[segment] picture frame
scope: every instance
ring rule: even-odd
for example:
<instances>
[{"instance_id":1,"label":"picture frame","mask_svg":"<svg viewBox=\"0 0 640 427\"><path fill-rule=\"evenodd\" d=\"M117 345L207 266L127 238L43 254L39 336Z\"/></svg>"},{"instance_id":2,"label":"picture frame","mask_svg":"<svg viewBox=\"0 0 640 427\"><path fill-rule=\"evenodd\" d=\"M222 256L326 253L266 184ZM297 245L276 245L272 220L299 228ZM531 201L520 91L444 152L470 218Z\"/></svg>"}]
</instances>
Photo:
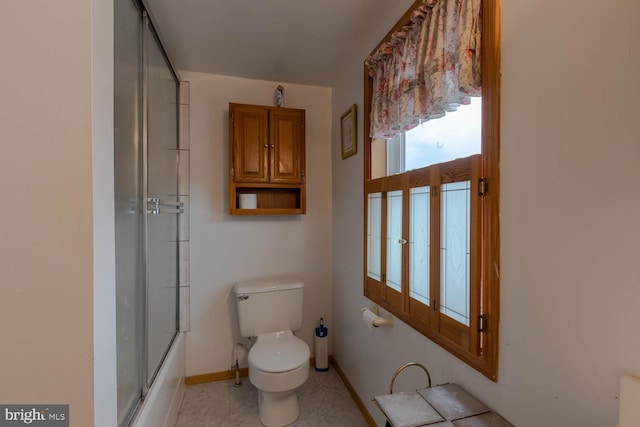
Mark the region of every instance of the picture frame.
<instances>
[{"instance_id":1,"label":"picture frame","mask_svg":"<svg viewBox=\"0 0 640 427\"><path fill-rule=\"evenodd\" d=\"M340 119L341 141L341 145L342 159L345 159L357 153L357 107L355 103L351 107L342 114Z\"/></svg>"}]
</instances>

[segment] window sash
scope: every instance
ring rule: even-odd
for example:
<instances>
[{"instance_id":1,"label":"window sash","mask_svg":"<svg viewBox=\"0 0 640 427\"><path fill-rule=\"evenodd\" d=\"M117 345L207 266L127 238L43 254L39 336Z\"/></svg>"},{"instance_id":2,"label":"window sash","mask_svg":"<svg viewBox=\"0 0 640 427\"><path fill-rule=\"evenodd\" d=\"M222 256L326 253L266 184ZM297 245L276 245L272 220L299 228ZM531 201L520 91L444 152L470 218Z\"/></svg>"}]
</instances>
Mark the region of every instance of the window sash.
<instances>
[{"instance_id":1,"label":"window sash","mask_svg":"<svg viewBox=\"0 0 640 427\"><path fill-rule=\"evenodd\" d=\"M430 208L431 200L431 187L426 185L410 188L410 210L409 227L410 231L409 242L409 297L426 306L430 306L430 278L431 238L430 234L431 224Z\"/></svg>"},{"instance_id":2,"label":"window sash","mask_svg":"<svg viewBox=\"0 0 640 427\"><path fill-rule=\"evenodd\" d=\"M387 191L387 232L385 237L386 241L386 269L385 282L386 286L398 292L402 292L402 288L403 276L402 272L404 263L403 256L403 225L404 221L403 216L403 190Z\"/></svg>"},{"instance_id":3,"label":"window sash","mask_svg":"<svg viewBox=\"0 0 640 427\"><path fill-rule=\"evenodd\" d=\"M471 188L470 181L460 181L441 185L440 195L441 200L440 233L441 237L440 246L440 312L469 327L470 309L470 219Z\"/></svg>"},{"instance_id":4,"label":"window sash","mask_svg":"<svg viewBox=\"0 0 640 427\"><path fill-rule=\"evenodd\" d=\"M367 210L368 214L367 221L367 276L378 281L382 281L382 268L381 264L382 254L382 192L368 193L368 201Z\"/></svg>"}]
</instances>

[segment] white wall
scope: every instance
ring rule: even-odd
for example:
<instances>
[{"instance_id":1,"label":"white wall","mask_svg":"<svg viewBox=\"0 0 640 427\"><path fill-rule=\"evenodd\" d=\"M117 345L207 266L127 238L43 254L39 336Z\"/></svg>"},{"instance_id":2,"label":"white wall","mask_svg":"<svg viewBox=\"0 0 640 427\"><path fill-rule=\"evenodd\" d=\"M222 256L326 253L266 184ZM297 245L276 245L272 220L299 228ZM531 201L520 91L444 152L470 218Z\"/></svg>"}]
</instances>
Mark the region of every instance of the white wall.
<instances>
[{"instance_id":1,"label":"white wall","mask_svg":"<svg viewBox=\"0 0 640 427\"><path fill-rule=\"evenodd\" d=\"M57 403L70 405L70 425L94 426L93 333L94 234L92 146L92 111L99 105L108 116L108 104L92 103L92 91L105 87L105 81L92 81L93 49L103 52L109 51L108 40L112 30L102 27L96 32L92 27L92 14L105 11L84 0L58 1L2 1L0 8L0 55L2 59L2 102L0 106L0 138L3 150L0 156L0 183L4 202L0 214L0 270L2 274L0 289L0 379L0 403L43 404ZM110 60L107 56L96 68L101 70L97 79L109 74ZM108 117L98 125L103 131L109 122ZM101 16L107 26L110 14Z\"/></svg>"},{"instance_id":2,"label":"white wall","mask_svg":"<svg viewBox=\"0 0 640 427\"><path fill-rule=\"evenodd\" d=\"M339 157L339 129L333 129L333 264L334 356L379 424L384 421L370 400L373 395L386 393L393 371L408 360L424 363L430 368L435 383L458 382L519 427L562 426L598 427L613 426L617 423L619 375L628 372L640 375L640 341L638 337L640 289L640 136L640 56L638 52L640 3L636 1L599 2L590 0L579 3L525 0L503 2L502 97L502 237L500 358L498 383L493 383L400 322L391 329L368 331L359 320L359 308L371 303L362 296L362 113L359 114L359 155L344 161ZM370 43L345 72L333 92L333 121L354 100L362 107L362 60L403 12L402 8L389 23L383 23ZM424 386L420 372L401 376L397 389Z\"/></svg>"},{"instance_id":3,"label":"white wall","mask_svg":"<svg viewBox=\"0 0 640 427\"><path fill-rule=\"evenodd\" d=\"M279 83L181 71L181 79L190 81L191 157L190 205L191 237L190 257L191 279L191 328L187 336L187 376L225 371L231 367L233 344L241 339L238 328L235 300L232 296L232 286L237 281L277 274L297 274L306 281L303 328L296 334L312 345L313 327L322 315L331 328L331 92L328 88L288 84L284 83L286 107L306 109L306 153L307 215L288 216L229 216L228 211L228 102L264 105L273 105L274 90ZM246 357L242 357L240 366L246 366Z\"/></svg>"}]
</instances>

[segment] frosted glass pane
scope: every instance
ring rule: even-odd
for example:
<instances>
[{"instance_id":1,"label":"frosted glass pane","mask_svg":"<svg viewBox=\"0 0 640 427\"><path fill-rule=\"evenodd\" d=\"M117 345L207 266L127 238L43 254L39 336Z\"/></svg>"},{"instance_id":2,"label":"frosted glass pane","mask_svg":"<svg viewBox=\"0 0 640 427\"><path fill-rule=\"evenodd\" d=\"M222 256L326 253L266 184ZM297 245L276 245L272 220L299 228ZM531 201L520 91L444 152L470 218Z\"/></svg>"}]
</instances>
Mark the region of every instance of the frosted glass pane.
<instances>
[{"instance_id":1,"label":"frosted glass pane","mask_svg":"<svg viewBox=\"0 0 640 427\"><path fill-rule=\"evenodd\" d=\"M142 212L137 201L141 198L140 142L141 130L139 126L140 119L141 91L139 74L141 67L142 18L132 0L116 0L114 4L114 170L115 226L116 324L117 352L117 415L118 425L125 425L127 419L133 412L139 402L143 386L144 300L141 290L143 277L142 273L140 237L141 233Z\"/></svg>"},{"instance_id":2,"label":"frosted glass pane","mask_svg":"<svg viewBox=\"0 0 640 427\"><path fill-rule=\"evenodd\" d=\"M381 281L381 205L382 193L372 193L368 195L368 219L367 242L367 275L373 279Z\"/></svg>"},{"instance_id":3,"label":"frosted glass pane","mask_svg":"<svg viewBox=\"0 0 640 427\"><path fill-rule=\"evenodd\" d=\"M410 267L409 288L411 297L429 306L430 292L429 294L430 244L430 186L411 188L410 199L411 210L410 215L410 239L409 243L410 259Z\"/></svg>"},{"instance_id":4,"label":"frosted glass pane","mask_svg":"<svg viewBox=\"0 0 640 427\"><path fill-rule=\"evenodd\" d=\"M146 271L147 333L147 385L151 384L178 330L177 294L178 290L177 250L178 246L178 214L164 213L156 215L147 215ZM149 29L145 28L149 41L148 45L147 84L148 88L147 111L148 150L147 159L148 197L156 197L168 202L178 202L178 197L177 104L177 84L164 57L159 44Z\"/></svg>"},{"instance_id":5,"label":"frosted glass pane","mask_svg":"<svg viewBox=\"0 0 640 427\"><path fill-rule=\"evenodd\" d=\"M388 286L400 292L401 291L402 269L402 245L400 241L402 240L402 189L395 191L391 191L387 193L387 261L386 282Z\"/></svg>"},{"instance_id":6,"label":"frosted glass pane","mask_svg":"<svg viewBox=\"0 0 640 427\"><path fill-rule=\"evenodd\" d=\"M468 326L469 322L469 292L470 270L470 181L465 181L442 185L441 202L441 312L454 319Z\"/></svg>"}]
</instances>

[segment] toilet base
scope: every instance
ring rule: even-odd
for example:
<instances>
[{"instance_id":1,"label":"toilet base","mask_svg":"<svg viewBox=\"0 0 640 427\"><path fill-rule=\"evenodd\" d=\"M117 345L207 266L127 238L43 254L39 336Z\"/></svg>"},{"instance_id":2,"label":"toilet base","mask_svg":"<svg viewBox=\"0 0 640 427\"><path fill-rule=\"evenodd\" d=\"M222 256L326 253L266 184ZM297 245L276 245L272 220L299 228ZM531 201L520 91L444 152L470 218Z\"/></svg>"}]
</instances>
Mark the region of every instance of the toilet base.
<instances>
[{"instance_id":1,"label":"toilet base","mask_svg":"<svg viewBox=\"0 0 640 427\"><path fill-rule=\"evenodd\" d=\"M268 427L284 427L296 421L299 416L300 412L298 400L295 390L286 392L265 392L258 389L259 411L259 416L261 423Z\"/></svg>"}]
</instances>

